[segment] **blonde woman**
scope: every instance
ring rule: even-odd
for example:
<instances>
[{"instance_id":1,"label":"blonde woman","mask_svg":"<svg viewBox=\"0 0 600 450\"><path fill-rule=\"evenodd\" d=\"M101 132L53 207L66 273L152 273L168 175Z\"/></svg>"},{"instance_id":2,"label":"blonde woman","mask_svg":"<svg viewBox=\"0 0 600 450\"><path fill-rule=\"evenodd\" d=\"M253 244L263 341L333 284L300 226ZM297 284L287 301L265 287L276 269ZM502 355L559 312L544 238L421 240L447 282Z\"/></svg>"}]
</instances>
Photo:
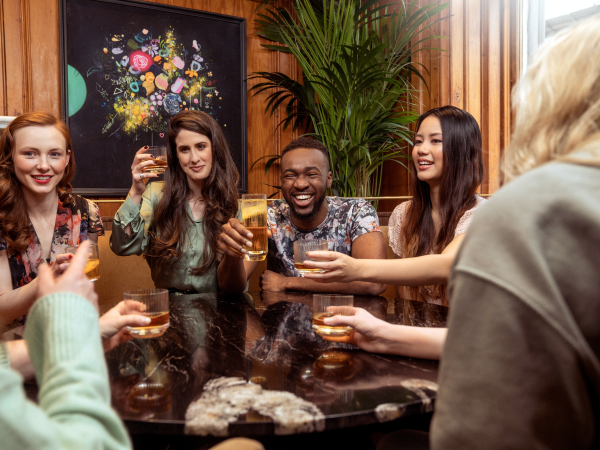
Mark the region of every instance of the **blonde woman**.
<instances>
[{"instance_id":1,"label":"blonde woman","mask_svg":"<svg viewBox=\"0 0 600 450\"><path fill-rule=\"evenodd\" d=\"M600 16L595 16L554 38L542 47L513 93L513 105L516 111L515 131L506 153L505 174L507 183L475 217L463 243L450 280L450 303L452 308L441 366L439 391L431 436L431 448L436 449L458 448L579 449L599 448L600 442L600 206Z\"/></svg>"}]
</instances>

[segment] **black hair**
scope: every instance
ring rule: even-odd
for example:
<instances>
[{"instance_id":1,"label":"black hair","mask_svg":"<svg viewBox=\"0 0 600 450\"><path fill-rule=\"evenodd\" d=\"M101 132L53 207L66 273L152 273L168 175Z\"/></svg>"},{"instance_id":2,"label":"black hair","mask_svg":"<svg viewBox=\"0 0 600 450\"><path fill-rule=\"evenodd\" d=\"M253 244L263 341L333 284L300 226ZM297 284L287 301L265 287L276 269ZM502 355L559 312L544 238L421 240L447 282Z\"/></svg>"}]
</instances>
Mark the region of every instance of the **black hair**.
<instances>
[{"instance_id":1,"label":"black hair","mask_svg":"<svg viewBox=\"0 0 600 450\"><path fill-rule=\"evenodd\" d=\"M287 152L298 149L314 149L319 151L326 157L327 161L327 167L329 168L330 161L329 152L326 146L321 142L313 138L304 136L296 139L292 141L283 149L281 153L282 158Z\"/></svg>"}]
</instances>

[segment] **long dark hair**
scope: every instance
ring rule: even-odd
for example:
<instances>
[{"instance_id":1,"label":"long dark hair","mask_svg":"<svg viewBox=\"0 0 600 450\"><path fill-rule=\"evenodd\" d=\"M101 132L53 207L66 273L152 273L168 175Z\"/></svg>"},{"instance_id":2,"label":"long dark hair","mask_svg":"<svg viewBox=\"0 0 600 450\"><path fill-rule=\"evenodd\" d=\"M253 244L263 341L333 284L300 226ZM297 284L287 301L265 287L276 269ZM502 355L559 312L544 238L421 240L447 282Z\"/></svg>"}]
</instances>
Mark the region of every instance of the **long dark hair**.
<instances>
[{"instance_id":1,"label":"long dark hair","mask_svg":"<svg viewBox=\"0 0 600 450\"><path fill-rule=\"evenodd\" d=\"M0 138L0 222L2 226L2 236L10 250L18 253L24 251L32 238L32 234L24 196L18 179L16 175L13 160L13 152L15 145L14 133L19 129L34 126L42 127L53 126L62 134L65 140L67 153L70 157L62 178L57 186L58 192L69 192L73 189L70 184L75 174L75 158L68 129L64 123L49 113L43 112L29 112L16 117L4 130Z\"/></svg>"},{"instance_id":2,"label":"long dark hair","mask_svg":"<svg viewBox=\"0 0 600 450\"><path fill-rule=\"evenodd\" d=\"M171 264L177 262L182 254L181 250L185 244L191 220L187 211L187 203L190 192L186 175L178 162L176 138L181 130L187 130L207 136L211 140L213 161L211 172L202 187L201 194L206 203L202 226L205 236L202 262L200 267L193 268L192 275L200 275L206 273L221 256L218 250L218 238L222 225L238 213L238 192L237 187L239 176L221 128L210 115L199 111L182 111L171 119L167 134L167 160L169 169L165 173L164 191L155 211L149 233L150 245L144 257L159 259L162 263Z\"/></svg>"},{"instance_id":3,"label":"long dark hair","mask_svg":"<svg viewBox=\"0 0 600 450\"><path fill-rule=\"evenodd\" d=\"M417 133L424 119L432 115L439 119L442 130L443 164L439 202L441 226L437 238L435 235L429 184L418 179L415 169L411 173L413 200L407 210L402 232L402 254L404 258L432 254L440 254L454 238L454 234L459 221L465 212L476 205L475 193L483 178L482 141L479 127L473 116L467 112L453 106L444 106L430 110L422 115L417 122L416 127ZM443 299L445 288L436 289Z\"/></svg>"}]
</instances>

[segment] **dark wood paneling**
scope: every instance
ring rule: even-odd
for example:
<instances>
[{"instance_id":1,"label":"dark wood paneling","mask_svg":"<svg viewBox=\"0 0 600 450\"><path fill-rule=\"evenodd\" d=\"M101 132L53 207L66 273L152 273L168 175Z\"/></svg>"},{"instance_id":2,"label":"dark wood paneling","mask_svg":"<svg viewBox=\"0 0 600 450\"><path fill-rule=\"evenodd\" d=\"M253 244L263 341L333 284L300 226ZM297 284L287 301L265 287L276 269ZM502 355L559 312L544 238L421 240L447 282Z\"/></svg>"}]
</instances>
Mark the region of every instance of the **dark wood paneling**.
<instances>
[{"instance_id":1,"label":"dark wood paneling","mask_svg":"<svg viewBox=\"0 0 600 450\"><path fill-rule=\"evenodd\" d=\"M422 47L431 47L449 51L424 50L417 55L416 60L431 72L424 75L430 89L430 95L417 77L412 82L420 91L416 102L421 113L431 108L450 104L469 111L479 123L482 132L485 168L485 173L480 192L486 194L494 193L499 187L502 152L509 142L511 126L510 93L521 72L521 29L520 22L521 0L450 0L450 6L439 15L448 18L430 28L424 35L445 36L449 39L437 39L424 43ZM409 195L409 173L396 164L388 163L384 169L384 179L381 196ZM401 201L388 200L380 202L380 211L390 211ZM419 4L444 3L444 0L420 0Z\"/></svg>"},{"instance_id":2,"label":"dark wood paneling","mask_svg":"<svg viewBox=\"0 0 600 450\"><path fill-rule=\"evenodd\" d=\"M441 13L443 17L451 16L426 32L449 37L428 42L423 46L449 50L445 52L433 49L423 51L417 58L430 72L426 77L430 90L430 94L423 88L414 101L422 111L449 103L465 109L474 115L481 125L486 153L486 177L482 186L482 193L492 193L497 189L502 150L507 145L511 128L510 91L520 73L520 0L451 0L450 8ZM60 73L58 0L0 0L0 113L4 115L17 115L27 111L44 110L60 116ZM249 74L256 71L280 71L297 78L300 70L292 56L271 52L261 47L262 39L255 34L254 25L256 2L245 0L156 0L159 3L242 17L247 19L247 69ZM270 116L264 113L264 100L268 93L248 98L248 167L261 156L278 153L297 133L277 127L281 113ZM408 194L409 173L397 164L389 163L385 168L381 196L399 196ZM265 184L279 185L277 166L264 176L264 161L249 172L249 192L275 192ZM111 215L118 204L101 203L102 215ZM380 202L380 211L391 211L398 201L388 200ZM420 0L420 4L444 2L440 0ZM284 5L286 0L279 0L279 5Z\"/></svg>"}]
</instances>

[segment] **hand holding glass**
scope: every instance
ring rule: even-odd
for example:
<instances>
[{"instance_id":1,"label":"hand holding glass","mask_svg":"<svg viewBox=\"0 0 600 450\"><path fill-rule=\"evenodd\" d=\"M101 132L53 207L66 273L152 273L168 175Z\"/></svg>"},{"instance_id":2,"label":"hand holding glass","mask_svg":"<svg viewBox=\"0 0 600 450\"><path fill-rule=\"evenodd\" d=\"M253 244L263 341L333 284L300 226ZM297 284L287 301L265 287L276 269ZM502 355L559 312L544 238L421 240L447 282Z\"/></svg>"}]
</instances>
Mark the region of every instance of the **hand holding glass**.
<instances>
[{"instance_id":1,"label":"hand holding glass","mask_svg":"<svg viewBox=\"0 0 600 450\"><path fill-rule=\"evenodd\" d=\"M241 203L242 209L242 221L243 225L254 237L251 239L252 245L246 248L245 258L250 261L261 261L265 259L267 254L268 248L267 223L267 209L266 194L243 194Z\"/></svg>"},{"instance_id":2,"label":"hand holding glass","mask_svg":"<svg viewBox=\"0 0 600 450\"><path fill-rule=\"evenodd\" d=\"M311 268L304 265L304 261L318 261L315 259L311 258L306 255L307 252L316 251L328 251L328 244L327 240L300 240L294 242L294 263L296 271L298 271L301 277L306 273L323 273L327 270L318 268Z\"/></svg>"},{"instance_id":3,"label":"hand holding glass","mask_svg":"<svg viewBox=\"0 0 600 450\"><path fill-rule=\"evenodd\" d=\"M152 173L161 174L165 172L167 168L167 152L165 146L151 146L143 153L146 154L151 155L151 159L142 160L142 162L153 160L154 164L143 168L143 173Z\"/></svg>"},{"instance_id":4,"label":"hand holding glass","mask_svg":"<svg viewBox=\"0 0 600 450\"><path fill-rule=\"evenodd\" d=\"M89 258L87 262L84 270L86 275L90 280L95 281L99 279L100 277L99 256L98 245L97 243L91 243L89 253ZM65 253L75 254L77 250L77 246L70 246L65 249ZM65 262L70 263L70 260Z\"/></svg>"},{"instance_id":5,"label":"hand holding glass","mask_svg":"<svg viewBox=\"0 0 600 450\"><path fill-rule=\"evenodd\" d=\"M142 338L146 339L161 336L170 327L169 306L169 295L167 289L138 289L125 292L123 296L125 302L137 302L140 313L145 316L151 318L151 323L146 326L136 327L126 327L129 334L136 338Z\"/></svg>"},{"instance_id":6,"label":"hand holding glass","mask_svg":"<svg viewBox=\"0 0 600 450\"><path fill-rule=\"evenodd\" d=\"M338 315L353 315L353 295L313 294L313 328L316 333L322 336L331 337L349 336L353 328L349 326L329 326L324 323L324 319Z\"/></svg>"}]
</instances>

